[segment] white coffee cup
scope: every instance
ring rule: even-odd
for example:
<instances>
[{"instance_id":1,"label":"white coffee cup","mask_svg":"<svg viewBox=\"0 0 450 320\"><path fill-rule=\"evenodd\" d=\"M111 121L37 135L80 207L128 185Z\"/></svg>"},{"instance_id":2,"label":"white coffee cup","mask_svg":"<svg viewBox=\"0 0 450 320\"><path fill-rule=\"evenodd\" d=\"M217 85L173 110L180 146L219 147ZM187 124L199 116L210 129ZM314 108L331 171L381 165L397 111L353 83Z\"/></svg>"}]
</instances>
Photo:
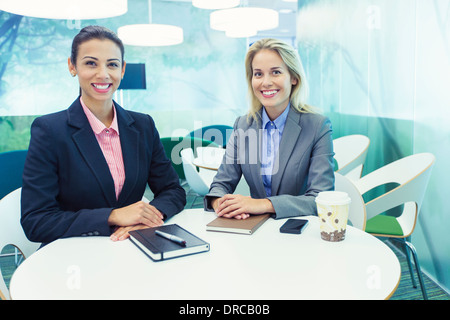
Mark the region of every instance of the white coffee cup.
<instances>
[{"instance_id":1,"label":"white coffee cup","mask_svg":"<svg viewBox=\"0 0 450 320\"><path fill-rule=\"evenodd\" d=\"M318 194L315 200L317 206L317 210L320 221L321 238L324 240L334 242L345 240L346 227L348 219L349 204L352 201L346 192L336 191L325 191Z\"/></svg>"}]
</instances>

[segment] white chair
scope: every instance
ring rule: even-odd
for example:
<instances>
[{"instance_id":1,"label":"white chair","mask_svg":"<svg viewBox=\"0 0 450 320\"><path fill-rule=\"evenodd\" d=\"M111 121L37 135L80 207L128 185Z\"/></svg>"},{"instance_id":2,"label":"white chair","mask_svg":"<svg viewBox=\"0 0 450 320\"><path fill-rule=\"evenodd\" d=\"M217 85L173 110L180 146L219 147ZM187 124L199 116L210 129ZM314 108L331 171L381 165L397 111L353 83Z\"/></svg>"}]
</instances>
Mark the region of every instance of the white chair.
<instances>
[{"instance_id":1,"label":"white chair","mask_svg":"<svg viewBox=\"0 0 450 320\"><path fill-rule=\"evenodd\" d=\"M15 246L20 251L24 258L28 257L39 248L40 243L31 242L27 239L20 223L21 213L20 198L21 200L21 188L18 188L10 193L0 200L0 250L9 244ZM3 275L0 268L0 298L4 300L6 299L10 299L9 291L4 280Z\"/></svg>"},{"instance_id":2,"label":"white chair","mask_svg":"<svg viewBox=\"0 0 450 320\"><path fill-rule=\"evenodd\" d=\"M197 155L197 159L202 160L200 161L205 167L212 168L209 170L217 170L222 162L226 149L214 147L197 147L196 151Z\"/></svg>"},{"instance_id":3,"label":"white chair","mask_svg":"<svg viewBox=\"0 0 450 320\"><path fill-rule=\"evenodd\" d=\"M197 147L197 158L200 158L202 163L207 167L214 168L219 168L225 154L226 149L214 147ZM238 194L246 196L250 196L249 187L244 177L242 176L233 194ZM210 182L209 186L210 186L217 172L216 170L212 169L205 169L200 167L199 170L200 176L202 176L205 181Z\"/></svg>"},{"instance_id":4,"label":"white chair","mask_svg":"<svg viewBox=\"0 0 450 320\"><path fill-rule=\"evenodd\" d=\"M414 230L431 173L435 160L435 156L430 153L419 153L398 160L384 166L364 176L360 179L353 182L362 195L376 187L391 183L399 184L395 188L365 203L367 216L366 231L376 236L393 238L401 241L404 246L413 284L416 287L409 254L410 251L413 256L424 299L427 299L426 290L423 283L420 267L415 247L408 241ZM388 209L399 208L403 205L402 213L397 217L389 215L383 215Z\"/></svg>"},{"instance_id":5,"label":"white chair","mask_svg":"<svg viewBox=\"0 0 450 320\"><path fill-rule=\"evenodd\" d=\"M205 196L209 192L209 188L212 182L213 176L207 177L201 176L192 162L194 158L193 149L187 148L180 151L181 156L183 168L186 180L191 190L195 192L199 196ZM196 196L193 202L194 203L197 196Z\"/></svg>"},{"instance_id":6,"label":"white chair","mask_svg":"<svg viewBox=\"0 0 450 320\"><path fill-rule=\"evenodd\" d=\"M366 224L366 213L365 204L360 192L352 181L348 177L344 176L339 173L335 173L335 191L342 191L347 193L351 199L351 202L349 206L349 215L348 219L352 226L364 231Z\"/></svg>"},{"instance_id":7,"label":"white chair","mask_svg":"<svg viewBox=\"0 0 450 320\"><path fill-rule=\"evenodd\" d=\"M338 165L337 172L353 180L357 180L361 177L364 164L367 154L370 140L367 136L356 134L354 135L348 135L333 140L333 144L335 155L334 157Z\"/></svg>"}]
</instances>

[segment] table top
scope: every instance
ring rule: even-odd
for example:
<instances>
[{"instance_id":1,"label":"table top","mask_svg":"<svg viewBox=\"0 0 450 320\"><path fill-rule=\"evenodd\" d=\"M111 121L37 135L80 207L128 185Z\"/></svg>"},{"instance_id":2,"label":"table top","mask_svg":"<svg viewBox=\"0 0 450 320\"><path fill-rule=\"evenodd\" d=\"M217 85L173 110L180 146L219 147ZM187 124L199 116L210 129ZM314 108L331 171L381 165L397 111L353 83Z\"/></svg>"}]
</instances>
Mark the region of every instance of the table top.
<instances>
[{"instance_id":1,"label":"table top","mask_svg":"<svg viewBox=\"0 0 450 320\"><path fill-rule=\"evenodd\" d=\"M154 299L225 300L258 299L263 300L324 299L387 299L394 293L400 280L401 269L397 257L382 241L358 229L348 226L346 240L339 242L328 242L321 239L317 217L305 217L311 222L301 235L279 233L279 228L286 220L269 219L252 235L206 231L206 224L215 219L215 214L198 209L188 209L170 219L167 224L176 223L211 244L211 251L154 263L129 240L114 242L107 237L85 237L61 239L53 242L34 253L19 266L11 279L10 292L12 299Z\"/></svg>"}]
</instances>

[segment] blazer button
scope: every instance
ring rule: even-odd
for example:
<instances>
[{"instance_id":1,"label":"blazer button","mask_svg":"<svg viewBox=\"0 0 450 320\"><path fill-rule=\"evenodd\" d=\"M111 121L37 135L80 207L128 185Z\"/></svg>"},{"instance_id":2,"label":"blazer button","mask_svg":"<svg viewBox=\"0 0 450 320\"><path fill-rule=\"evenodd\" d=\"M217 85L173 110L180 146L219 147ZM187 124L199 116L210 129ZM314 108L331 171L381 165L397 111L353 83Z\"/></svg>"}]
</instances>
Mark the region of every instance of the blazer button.
<instances>
[{"instance_id":1,"label":"blazer button","mask_svg":"<svg viewBox=\"0 0 450 320\"><path fill-rule=\"evenodd\" d=\"M98 236L101 234L97 231L94 231L93 234L94 236Z\"/></svg>"}]
</instances>

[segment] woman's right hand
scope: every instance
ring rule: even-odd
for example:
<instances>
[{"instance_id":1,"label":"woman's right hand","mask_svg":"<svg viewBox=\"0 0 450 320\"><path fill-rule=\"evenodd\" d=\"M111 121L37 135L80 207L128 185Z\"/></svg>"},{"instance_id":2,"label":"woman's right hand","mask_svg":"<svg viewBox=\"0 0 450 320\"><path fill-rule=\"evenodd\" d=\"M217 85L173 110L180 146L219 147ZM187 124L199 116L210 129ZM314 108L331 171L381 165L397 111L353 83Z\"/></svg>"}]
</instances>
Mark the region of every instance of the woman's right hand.
<instances>
[{"instance_id":1,"label":"woman's right hand","mask_svg":"<svg viewBox=\"0 0 450 320\"><path fill-rule=\"evenodd\" d=\"M112 210L110 215L108 219L108 224L118 226L130 226L142 224L150 227L154 227L159 226L163 224L163 214L155 207L143 201L139 201L135 203L121 208Z\"/></svg>"}]
</instances>

